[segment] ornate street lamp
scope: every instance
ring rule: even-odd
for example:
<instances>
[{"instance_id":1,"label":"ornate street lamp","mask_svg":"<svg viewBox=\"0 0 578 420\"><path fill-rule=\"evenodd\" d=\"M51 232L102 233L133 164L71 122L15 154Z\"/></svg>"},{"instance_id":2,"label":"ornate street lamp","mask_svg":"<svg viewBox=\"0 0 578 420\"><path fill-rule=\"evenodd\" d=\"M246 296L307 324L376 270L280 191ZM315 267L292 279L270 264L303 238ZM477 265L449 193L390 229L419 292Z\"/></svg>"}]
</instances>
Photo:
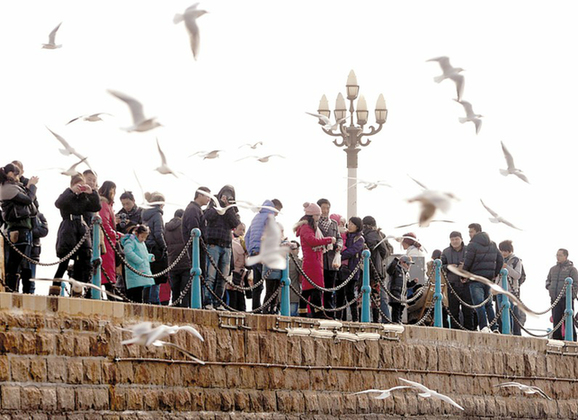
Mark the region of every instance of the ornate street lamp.
<instances>
[{"instance_id":1,"label":"ornate street lamp","mask_svg":"<svg viewBox=\"0 0 578 420\"><path fill-rule=\"evenodd\" d=\"M348 181L347 218L357 216L357 180L358 154L361 146L366 147L372 142L368 139L362 141L362 138L377 134L381 129L387 118L387 110L384 97L380 94L376 104L375 115L377 127L369 126L369 131L364 133L363 128L367 124L369 113L364 95L360 95L358 100L359 88L355 74L352 69L349 75L346 86L347 98L350 102L350 123L348 127L345 120L347 112L346 104L343 96L340 92L337 97L334 113L336 121L344 120L339 124L339 132L335 132L322 128L325 133L334 137L342 137L338 142L337 138L332 142L338 147L343 147L347 155ZM331 113L326 96L324 94L320 100L318 113L329 118ZM357 111L354 107L354 102L357 98ZM354 123L354 113L357 119L357 124Z\"/></svg>"}]
</instances>

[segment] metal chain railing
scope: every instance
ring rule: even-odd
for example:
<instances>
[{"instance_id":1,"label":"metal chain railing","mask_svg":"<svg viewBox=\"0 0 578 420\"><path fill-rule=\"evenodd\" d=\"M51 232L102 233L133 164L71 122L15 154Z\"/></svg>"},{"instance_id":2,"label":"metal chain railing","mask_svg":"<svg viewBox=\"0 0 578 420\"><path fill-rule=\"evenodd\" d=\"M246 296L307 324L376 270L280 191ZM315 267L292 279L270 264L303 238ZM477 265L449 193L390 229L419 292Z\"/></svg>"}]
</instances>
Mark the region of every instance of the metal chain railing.
<instances>
[{"instance_id":1,"label":"metal chain railing","mask_svg":"<svg viewBox=\"0 0 578 420\"><path fill-rule=\"evenodd\" d=\"M104 236L116 254L121 260L126 267L136 274L142 277L149 278L155 278L160 277L167 274L177 265L187 252L189 247L192 243L193 237L191 236L188 241L185 245L183 249L177 257L174 262L165 269L157 273L149 275L145 273L141 272L130 265L130 264L126 259L124 255L122 255L114 245L111 239L105 230L101 225L101 230L104 234Z\"/></svg>"},{"instance_id":2,"label":"metal chain railing","mask_svg":"<svg viewBox=\"0 0 578 420\"><path fill-rule=\"evenodd\" d=\"M375 306L378 310L383 319L387 320L390 324L391 323L393 322L391 318L386 315L382 310L381 308L381 304L380 299L379 299L375 296L371 294L370 293L370 297L373 302ZM376 322L376 320L373 321Z\"/></svg>"},{"instance_id":3,"label":"metal chain railing","mask_svg":"<svg viewBox=\"0 0 578 420\"><path fill-rule=\"evenodd\" d=\"M362 295L361 293L353 299L340 307L334 308L324 308L326 307L316 305L312 303L299 292L299 290L294 287L293 284L290 284L290 288L295 292L300 299L304 301L310 306L320 311L326 312L337 312L345 309L349 307L354 303L362 299Z\"/></svg>"},{"instance_id":4,"label":"metal chain railing","mask_svg":"<svg viewBox=\"0 0 578 420\"><path fill-rule=\"evenodd\" d=\"M504 308L504 306L500 304L499 306L500 306L498 311L495 315L494 319L490 322L487 324L488 328L490 328L492 327L499 321ZM491 293L490 296L492 296ZM487 317L487 312L486 315Z\"/></svg>"},{"instance_id":5,"label":"metal chain railing","mask_svg":"<svg viewBox=\"0 0 578 420\"><path fill-rule=\"evenodd\" d=\"M290 256L293 260L299 272L305 279L305 280L315 288L323 292L334 292L339 290L343 288L351 281L352 281L355 275L361 268L363 264L363 260L361 258L358 264L351 273L348 278L337 286L332 288L325 288L316 284L313 280L311 280L299 265L295 259L294 255L290 254Z\"/></svg>"},{"instance_id":6,"label":"metal chain railing","mask_svg":"<svg viewBox=\"0 0 578 420\"><path fill-rule=\"evenodd\" d=\"M564 321L564 317L562 317L562 318L555 328L545 334L537 334L533 333L524 327L517 316L515 314L511 308L510 312L513 318L518 324L522 330L533 337L542 338L550 336L552 333L561 327Z\"/></svg>"},{"instance_id":7,"label":"metal chain railing","mask_svg":"<svg viewBox=\"0 0 578 420\"><path fill-rule=\"evenodd\" d=\"M227 281L227 285L239 291L250 291L255 289L262 285L268 278L271 274L273 270L269 268L259 281L251 286L245 287L237 285L231 282ZM228 277L223 274L219 268L216 262L212 256L208 251L207 246L201 236L200 241L201 245L205 251L210 263L216 271L218 275L225 279Z\"/></svg>"},{"instance_id":8,"label":"metal chain railing","mask_svg":"<svg viewBox=\"0 0 578 420\"><path fill-rule=\"evenodd\" d=\"M459 295L455 290L449 281L447 283L449 287L450 292L455 296L462 305L472 309L476 309L481 307L485 305L492 299L493 295L490 293L488 297L480 303L475 305L465 302Z\"/></svg>"},{"instance_id":9,"label":"metal chain railing","mask_svg":"<svg viewBox=\"0 0 578 420\"><path fill-rule=\"evenodd\" d=\"M407 299L402 299L395 296L390 292L387 286L385 277L382 277L377 270L371 259L370 260L370 265L373 269L376 275L381 286L388 295L393 299L398 302L402 304L407 304L412 302L418 299L432 283L429 279L423 285L411 298Z\"/></svg>"},{"instance_id":10,"label":"metal chain railing","mask_svg":"<svg viewBox=\"0 0 578 420\"><path fill-rule=\"evenodd\" d=\"M449 306L443 304L443 300L442 303L447 312L452 320L452 325L455 323L461 330L470 331L461 324L453 315L450 310Z\"/></svg>"},{"instance_id":11,"label":"metal chain railing","mask_svg":"<svg viewBox=\"0 0 578 420\"><path fill-rule=\"evenodd\" d=\"M436 298L435 298L433 299L432 300L430 306L427 310L423 317L414 324L414 325L419 326L423 325L427 319L431 316L432 311L433 311L435 306Z\"/></svg>"},{"instance_id":12,"label":"metal chain railing","mask_svg":"<svg viewBox=\"0 0 578 420\"><path fill-rule=\"evenodd\" d=\"M57 261L53 263L42 263L31 258L24 253L19 250L6 236L0 228L0 233L4 239L5 243L8 243L11 248L18 254L28 262L35 265L47 267L50 266L58 265L65 261L69 260L78 250L82 245L91 235L91 231L95 221L94 218L89 227L85 222L85 225L87 228L85 233L80 240L67 255L63 257Z\"/></svg>"}]
</instances>

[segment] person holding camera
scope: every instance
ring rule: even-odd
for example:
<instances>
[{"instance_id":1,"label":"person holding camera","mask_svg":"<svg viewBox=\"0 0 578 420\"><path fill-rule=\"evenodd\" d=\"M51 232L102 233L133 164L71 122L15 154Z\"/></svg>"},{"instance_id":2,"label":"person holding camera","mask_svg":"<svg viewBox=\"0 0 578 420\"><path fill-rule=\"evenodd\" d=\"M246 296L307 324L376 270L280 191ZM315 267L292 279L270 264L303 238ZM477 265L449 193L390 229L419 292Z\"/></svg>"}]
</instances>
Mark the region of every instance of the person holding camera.
<instances>
[{"instance_id":1,"label":"person holding camera","mask_svg":"<svg viewBox=\"0 0 578 420\"><path fill-rule=\"evenodd\" d=\"M116 213L116 231L122 233L128 233L131 227L135 226L142 223L142 209L137 206L135 200L133 193L130 191L125 191L120 196L120 200L122 207L122 209Z\"/></svg>"},{"instance_id":2,"label":"person holding camera","mask_svg":"<svg viewBox=\"0 0 578 420\"><path fill-rule=\"evenodd\" d=\"M409 269L413 262L411 257L404 254L403 256L394 258L387 268L387 272L390 276L390 281L389 286L390 292L394 298L390 301L392 321L394 323L401 323L404 304L399 301L406 298L407 292L407 285L409 277Z\"/></svg>"}]
</instances>

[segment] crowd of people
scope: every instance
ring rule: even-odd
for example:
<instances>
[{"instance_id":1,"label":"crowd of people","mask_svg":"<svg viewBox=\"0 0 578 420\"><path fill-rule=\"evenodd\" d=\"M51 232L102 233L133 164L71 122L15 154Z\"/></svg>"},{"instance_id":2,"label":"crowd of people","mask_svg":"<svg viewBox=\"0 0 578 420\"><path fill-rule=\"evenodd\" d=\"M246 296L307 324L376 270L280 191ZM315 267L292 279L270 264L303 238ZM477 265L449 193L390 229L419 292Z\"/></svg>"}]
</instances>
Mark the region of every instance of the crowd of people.
<instances>
[{"instance_id":1,"label":"crowd of people","mask_svg":"<svg viewBox=\"0 0 578 420\"><path fill-rule=\"evenodd\" d=\"M65 274L81 282L90 282L94 274L92 224L99 219L102 226L99 245L101 258L101 284L111 292L121 292L132 302L191 307L191 235L194 228L201 230L200 265L203 280L202 305L206 309L247 311L246 302L250 298L253 312L276 314L280 310L279 288L282 271L259 264L247 266L247 257L259 255L267 223L277 223L274 218L284 207L279 199L266 200L247 227L239 218L234 187L226 184L214 197L208 187L200 187L186 208L177 210L168 224L163 221L164 195L158 192L146 193L147 208L139 208L132 193L128 190L120 195L121 208L115 215L116 184L107 180L99 186L96 173L90 169L71 177L69 185L54 202L62 217L57 233L56 252L59 262L54 278L62 279ZM404 254L397 254L372 216L346 218L331 212L331 202L325 198L303 205L303 215L293 228L296 240L282 242L290 254L288 271L291 282L291 315L358 321L362 271L361 262L364 249L370 250L371 317L373 322L413 323L427 321L427 309L432 302L435 258L441 260L445 327L488 332L499 331L502 323L495 319L500 312L500 297L492 299L488 285L465 279L446 269L451 264L490 280L499 281L501 268L507 268L509 289L518 297L526 276L521 258L515 255L512 241L505 240L496 245L478 223L468 225L469 243L465 244L461 233L455 230L449 234L449 247L433 252L421 280L411 266L427 257L415 234L410 232L399 238ZM40 240L48 234L48 223L40 211L36 193L38 177L25 178L22 162L14 161L0 168L0 190L2 235L9 244L5 248L5 275L2 279L7 290L34 293L35 262L39 262L41 249ZM552 319L554 327L561 323L565 311L564 281L567 276L574 278L573 299L578 292L578 271L569 259L566 248L556 253L557 263L550 271L545 284L553 304ZM520 335L526 315L514 305L511 316L514 334ZM61 284L55 280L48 293L56 296L61 293ZM553 338L562 338L562 327L553 332Z\"/></svg>"}]
</instances>

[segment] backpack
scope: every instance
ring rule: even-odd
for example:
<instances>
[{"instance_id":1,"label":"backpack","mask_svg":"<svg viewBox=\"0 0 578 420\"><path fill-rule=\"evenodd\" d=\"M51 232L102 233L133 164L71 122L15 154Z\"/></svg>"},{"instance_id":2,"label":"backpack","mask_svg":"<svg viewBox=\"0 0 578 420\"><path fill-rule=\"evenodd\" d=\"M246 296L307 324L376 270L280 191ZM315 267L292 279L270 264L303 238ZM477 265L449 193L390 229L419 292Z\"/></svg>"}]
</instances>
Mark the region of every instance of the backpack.
<instances>
[{"instance_id":1,"label":"backpack","mask_svg":"<svg viewBox=\"0 0 578 420\"><path fill-rule=\"evenodd\" d=\"M526 279L526 275L524 265L522 265L521 275L518 281L519 286L520 286L524 283ZM512 266L516 268L520 261L522 261L520 258L516 257L512 260Z\"/></svg>"}]
</instances>

